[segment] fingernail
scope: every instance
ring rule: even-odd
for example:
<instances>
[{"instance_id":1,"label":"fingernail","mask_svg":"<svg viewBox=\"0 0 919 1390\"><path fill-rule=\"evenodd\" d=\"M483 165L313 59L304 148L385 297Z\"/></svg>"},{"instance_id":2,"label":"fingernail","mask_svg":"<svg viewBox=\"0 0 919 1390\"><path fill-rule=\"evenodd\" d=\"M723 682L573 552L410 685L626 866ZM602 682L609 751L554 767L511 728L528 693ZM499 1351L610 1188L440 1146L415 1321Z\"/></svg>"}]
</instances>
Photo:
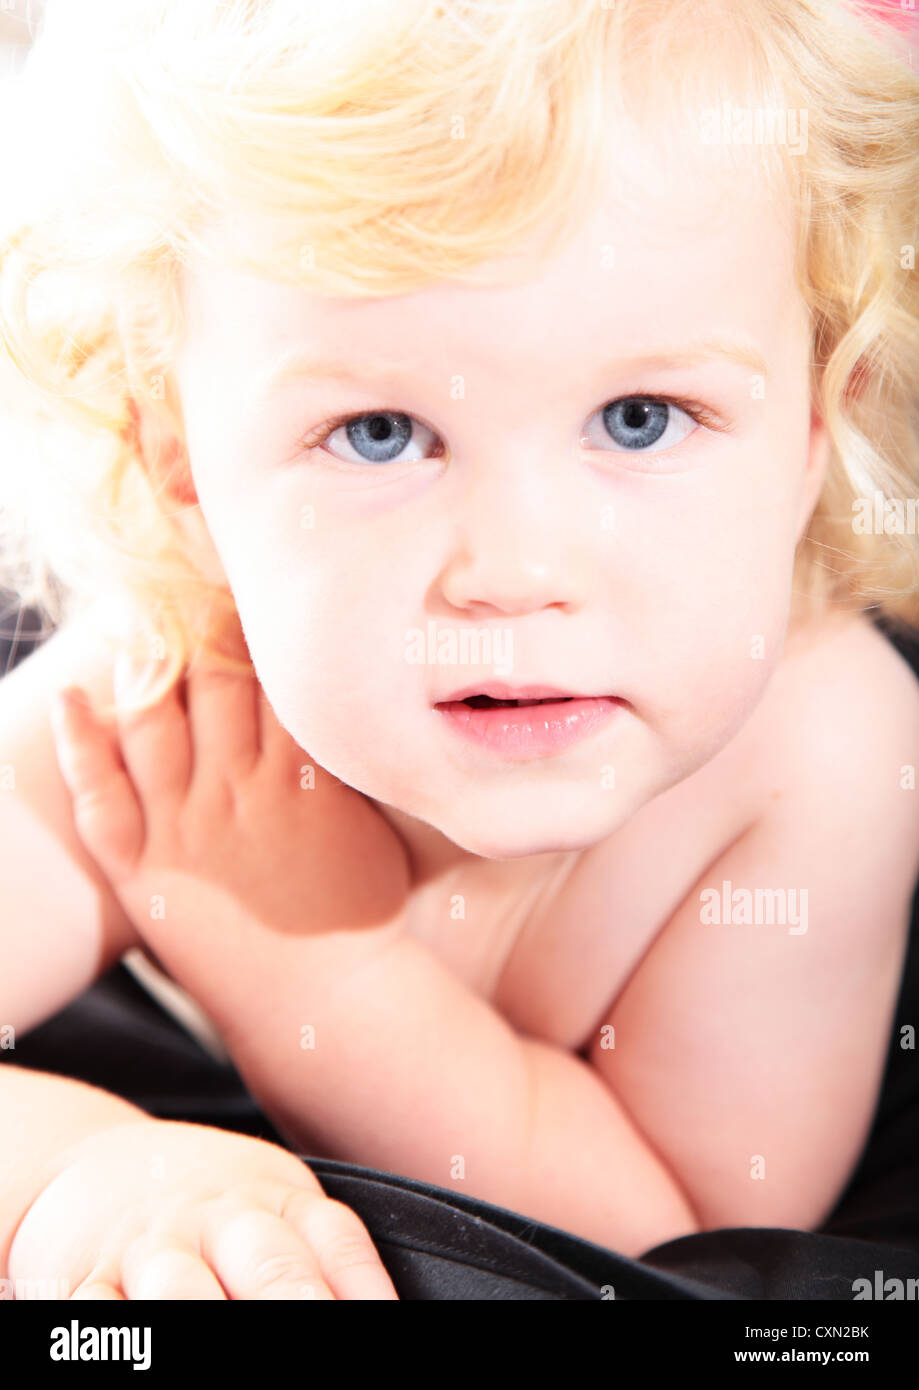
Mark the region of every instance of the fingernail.
<instances>
[{"instance_id":1,"label":"fingernail","mask_svg":"<svg viewBox=\"0 0 919 1390\"><path fill-rule=\"evenodd\" d=\"M71 686L55 692L51 704L51 714L59 722L65 718L70 708L75 705L85 708L89 708L89 701L87 695L80 687Z\"/></svg>"},{"instance_id":2,"label":"fingernail","mask_svg":"<svg viewBox=\"0 0 919 1390\"><path fill-rule=\"evenodd\" d=\"M75 707L88 708L89 703L85 693L77 688L68 688L55 693L50 704L50 722L53 739L59 744L67 744L73 735L72 720Z\"/></svg>"}]
</instances>

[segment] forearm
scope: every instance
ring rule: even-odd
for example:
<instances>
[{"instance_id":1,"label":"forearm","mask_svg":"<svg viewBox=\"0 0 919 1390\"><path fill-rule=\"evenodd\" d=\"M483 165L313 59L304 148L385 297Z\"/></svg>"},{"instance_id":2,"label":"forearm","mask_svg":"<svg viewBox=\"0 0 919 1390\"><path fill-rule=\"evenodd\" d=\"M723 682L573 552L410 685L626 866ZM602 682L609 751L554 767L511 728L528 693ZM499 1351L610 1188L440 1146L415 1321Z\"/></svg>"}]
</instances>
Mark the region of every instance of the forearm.
<instances>
[{"instance_id":1,"label":"forearm","mask_svg":"<svg viewBox=\"0 0 919 1390\"><path fill-rule=\"evenodd\" d=\"M7 1278L9 1252L17 1228L32 1203L60 1169L61 1159L69 1147L94 1132L135 1121L153 1121L146 1112L118 1097L78 1081L18 1067L5 1062L0 1067L0 1203L0 1278Z\"/></svg>"},{"instance_id":2,"label":"forearm","mask_svg":"<svg viewBox=\"0 0 919 1390\"><path fill-rule=\"evenodd\" d=\"M343 978L330 974L332 954L303 952L301 970L230 1043L234 1061L261 1104L305 1156L315 1152L424 1180L502 1206L631 1255L699 1228L678 1183L655 1155L604 1083L587 1063L557 1047L521 1035L484 1000L469 990L420 943L403 937Z\"/></svg>"},{"instance_id":3,"label":"forearm","mask_svg":"<svg viewBox=\"0 0 919 1390\"><path fill-rule=\"evenodd\" d=\"M528 1120L529 1072L525 1052L512 1028L482 1000L464 988L427 950L410 938L400 938L381 949L349 951L355 937L338 952L328 937L299 942L296 966L272 988L270 1002L260 998L223 1035L234 1062L260 1104L303 1154L321 1153L450 1186L460 1189L499 1203L509 1194L508 1175L519 1157Z\"/></svg>"},{"instance_id":4,"label":"forearm","mask_svg":"<svg viewBox=\"0 0 919 1390\"><path fill-rule=\"evenodd\" d=\"M519 1211L633 1258L661 1243L700 1231L700 1222L677 1178L658 1156L621 1104L587 1061L560 1048L529 1038L524 1042L534 1071L534 1102L522 1176Z\"/></svg>"}]
</instances>

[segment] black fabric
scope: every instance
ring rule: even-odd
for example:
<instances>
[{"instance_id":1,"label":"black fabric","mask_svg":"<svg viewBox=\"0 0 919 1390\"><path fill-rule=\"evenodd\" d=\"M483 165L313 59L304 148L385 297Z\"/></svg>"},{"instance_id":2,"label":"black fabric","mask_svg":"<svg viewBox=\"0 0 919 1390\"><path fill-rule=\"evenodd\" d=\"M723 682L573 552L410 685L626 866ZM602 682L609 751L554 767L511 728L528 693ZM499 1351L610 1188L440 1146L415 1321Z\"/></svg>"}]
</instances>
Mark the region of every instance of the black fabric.
<instances>
[{"instance_id":1,"label":"black fabric","mask_svg":"<svg viewBox=\"0 0 919 1390\"><path fill-rule=\"evenodd\" d=\"M370 1231L401 1299L593 1299L613 1297L618 1300L852 1300L854 1280L867 1278L874 1284L874 1270L882 1269L884 1278L919 1279L919 1251L886 1244L779 1229L739 1228L701 1233L661 1245L635 1260L517 1214L436 1187L369 1169L322 1159L308 1160L326 1192L354 1209Z\"/></svg>"},{"instance_id":2,"label":"black fabric","mask_svg":"<svg viewBox=\"0 0 919 1390\"><path fill-rule=\"evenodd\" d=\"M854 1279L919 1279L919 1072L915 1050L900 1046L901 1029L919 1024L919 894L918 890L878 1104L866 1147L843 1195L818 1233L747 1227L709 1231L662 1244L633 1260L517 1214L414 1179L322 1158L307 1159L328 1194L350 1205L365 1222L402 1300L490 1299L827 1300L852 1301ZM121 1095L159 1118L195 1121L254 1135L289 1147L254 1103L234 1068L217 1063L144 991L125 967L118 964L66 1009L18 1040L14 1052L0 1055L15 1065L76 1077ZM919 646L880 626L919 673Z\"/></svg>"},{"instance_id":3,"label":"black fabric","mask_svg":"<svg viewBox=\"0 0 919 1390\"><path fill-rule=\"evenodd\" d=\"M21 604L14 593L0 586L0 677L8 673L38 646L50 633L50 627L37 611Z\"/></svg>"}]
</instances>

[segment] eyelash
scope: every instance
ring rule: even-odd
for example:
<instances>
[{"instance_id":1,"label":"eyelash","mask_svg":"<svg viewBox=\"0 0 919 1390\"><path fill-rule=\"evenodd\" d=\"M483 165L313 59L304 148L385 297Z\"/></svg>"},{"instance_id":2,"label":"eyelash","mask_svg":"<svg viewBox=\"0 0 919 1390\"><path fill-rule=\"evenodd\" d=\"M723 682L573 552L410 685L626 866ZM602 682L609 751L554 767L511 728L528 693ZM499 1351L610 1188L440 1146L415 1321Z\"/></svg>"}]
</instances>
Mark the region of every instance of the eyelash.
<instances>
[{"instance_id":1,"label":"eyelash","mask_svg":"<svg viewBox=\"0 0 919 1390\"><path fill-rule=\"evenodd\" d=\"M633 400L673 406L687 414L696 424L717 432L728 432L730 427L703 403L693 399L671 396L656 396L637 393L630 394L610 399L604 406ZM406 414L394 407L380 407L364 411L339 414L322 421L312 432L300 440L298 447L303 450L319 447L342 425L377 414ZM364 470L365 465L345 460L341 460L329 455L333 460L332 467L339 467L344 471ZM636 454L651 454L652 450L640 451ZM628 453L628 450L614 451L610 453ZM369 463L365 466L371 468L375 467ZM670 450L660 450L661 454ZM425 425L435 433L431 426ZM410 415L413 420L418 418Z\"/></svg>"}]
</instances>

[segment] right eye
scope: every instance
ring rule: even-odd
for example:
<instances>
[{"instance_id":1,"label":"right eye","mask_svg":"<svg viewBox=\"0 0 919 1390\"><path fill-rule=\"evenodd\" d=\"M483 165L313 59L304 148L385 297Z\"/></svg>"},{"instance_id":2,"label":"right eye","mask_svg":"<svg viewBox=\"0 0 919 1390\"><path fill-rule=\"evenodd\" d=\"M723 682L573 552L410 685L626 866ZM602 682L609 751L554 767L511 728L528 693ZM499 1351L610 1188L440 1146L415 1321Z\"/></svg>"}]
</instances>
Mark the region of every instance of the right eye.
<instances>
[{"instance_id":1,"label":"right eye","mask_svg":"<svg viewBox=\"0 0 919 1390\"><path fill-rule=\"evenodd\" d=\"M353 416L346 416L326 421L319 428L325 432L304 442L304 447L323 447L335 457L358 464L381 464L418 461L431 457L431 442L437 438L433 431L412 417L400 412L385 410ZM337 453L330 445L334 442L338 449L352 452Z\"/></svg>"}]
</instances>

